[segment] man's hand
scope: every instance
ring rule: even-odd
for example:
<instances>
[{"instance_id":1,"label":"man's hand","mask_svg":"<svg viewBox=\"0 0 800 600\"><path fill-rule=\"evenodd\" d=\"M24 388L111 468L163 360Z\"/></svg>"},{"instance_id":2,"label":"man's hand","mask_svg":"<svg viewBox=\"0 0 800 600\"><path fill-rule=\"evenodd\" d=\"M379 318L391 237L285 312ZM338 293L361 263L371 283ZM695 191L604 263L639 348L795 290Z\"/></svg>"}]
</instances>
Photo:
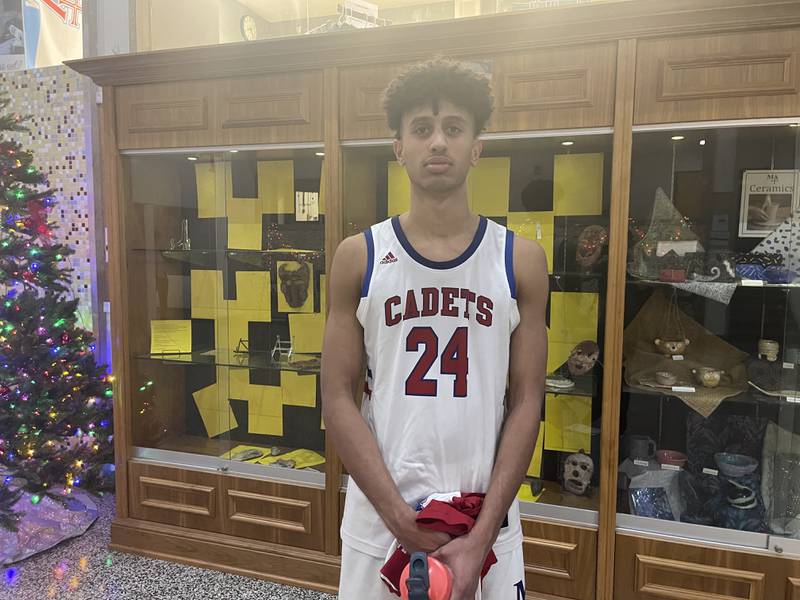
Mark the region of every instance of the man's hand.
<instances>
[{"instance_id":1,"label":"man's hand","mask_svg":"<svg viewBox=\"0 0 800 600\"><path fill-rule=\"evenodd\" d=\"M477 588L480 583L480 576L488 551L484 551L482 544L478 543L467 534L454 539L431 555L446 564L453 573L453 586L451 594L451 600L474 600Z\"/></svg>"},{"instance_id":2,"label":"man's hand","mask_svg":"<svg viewBox=\"0 0 800 600\"><path fill-rule=\"evenodd\" d=\"M451 536L447 533L435 531L430 529L419 526L416 521L416 515L418 514L409 507L408 513L404 515L402 521L394 532L398 542L409 555L419 551L431 554L450 542Z\"/></svg>"}]
</instances>

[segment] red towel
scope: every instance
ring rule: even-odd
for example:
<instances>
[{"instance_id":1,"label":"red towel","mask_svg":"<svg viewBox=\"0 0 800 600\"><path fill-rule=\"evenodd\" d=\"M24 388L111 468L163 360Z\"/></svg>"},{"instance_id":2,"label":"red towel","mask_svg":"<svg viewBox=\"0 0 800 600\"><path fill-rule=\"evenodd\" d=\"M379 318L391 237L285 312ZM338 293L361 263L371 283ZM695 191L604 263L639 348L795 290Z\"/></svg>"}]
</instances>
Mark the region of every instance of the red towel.
<instances>
[{"instance_id":1,"label":"red towel","mask_svg":"<svg viewBox=\"0 0 800 600\"><path fill-rule=\"evenodd\" d=\"M416 520L420 527L426 528L447 533L454 538L467 534L473 527L480 512L485 494L469 493L454 498L449 502L433 500L417 514ZM400 596L400 578L403 570L410 561L410 557L402 547L398 547L380 571L381 578L393 594ZM481 578L485 577L489 570L498 560L491 549L485 560L481 574Z\"/></svg>"}]
</instances>

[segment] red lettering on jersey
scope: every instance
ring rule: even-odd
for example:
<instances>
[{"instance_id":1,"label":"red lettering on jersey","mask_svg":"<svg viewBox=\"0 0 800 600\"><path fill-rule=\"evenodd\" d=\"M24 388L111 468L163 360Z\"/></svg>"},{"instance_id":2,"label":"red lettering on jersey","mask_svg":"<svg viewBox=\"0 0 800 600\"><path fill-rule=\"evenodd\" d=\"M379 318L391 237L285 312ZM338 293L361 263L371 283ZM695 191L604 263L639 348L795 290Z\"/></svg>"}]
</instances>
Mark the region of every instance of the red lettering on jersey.
<instances>
[{"instance_id":1,"label":"red lettering on jersey","mask_svg":"<svg viewBox=\"0 0 800 600\"><path fill-rule=\"evenodd\" d=\"M484 296L479 296L477 300L477 308L478 314L476 318L477 322L489 328L492 324L492 314L493 304L492 300Z\"/></svg>"},{"instance_id":2,"label":"red lettering on jersey","mask_svg":"<svg viewBox=\"0 0 800 600\"><path fill-rule=\"evenodd\" d=\"M405 312L404 313L402 319L406 320L420 317L420 312L418 309L414 291L412 290L408 290L406 298Z\"/></svg>"},{"instance_id":3,"label":"red lettering on jersey","mask_svg":"<svg viewBox=\"0 0 800 600\"><path fill-rule=\"evenodd\" d=\"M386 300L385 305L385 318L387 326L392 326L396 325L401 322L401 313L395 314L397 315L392 314L392 307L401 305L401 298L398 296L394 296Z\"/></svg>"},{"instance_id":4,"label":"red lettering on jersey","mask_svg":"<svg viewBox=\"0 0 800 600\"><path fill-rule=\"evenodd\" d=\"M422 309L421 316L424 317L433 316L439 313L439 290L436 288L422 288Z\"/></svg>"},{"instance_id":5,"label":"red lettering on jersey","mask_svg":"<svg viewBox=\"0 0 800 600\"><path fill-rule=\"evenodd\" d=\"M470 303L474 303L476 300L476 294L470 290L462 288L460 291L460 296L462 299L466 299L465 310L463 316L468 319L470 315Z\"/></svg>"},{"instance_id":6,"label":"red lettering on jersey","mask_svg":"<svg viewBox=\"0 0 800 600\"><path fill-rule=\"evenodd\" d=\"M458 297L459 289L447 287L442 288L442 305L441 316L455 317L458 316L458 310L453 306L453 302L456 297Z\"/></svg>"}]
</instances>

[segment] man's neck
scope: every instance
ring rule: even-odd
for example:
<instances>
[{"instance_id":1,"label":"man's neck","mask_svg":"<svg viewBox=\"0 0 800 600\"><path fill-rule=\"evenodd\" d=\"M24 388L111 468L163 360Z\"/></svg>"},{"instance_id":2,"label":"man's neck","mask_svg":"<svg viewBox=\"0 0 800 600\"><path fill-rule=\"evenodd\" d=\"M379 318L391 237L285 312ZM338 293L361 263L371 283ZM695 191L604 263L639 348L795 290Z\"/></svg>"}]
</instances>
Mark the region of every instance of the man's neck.
<instances>
[{"instance_id":1,"label":"man's neck","mask_svg":"<svg viewBox=\"0 0 800 600\"><path fill-rule=\"evenodd\" d=\"M415 189L412 184L412 195L410 209L403 222L404 229L410 230L427 239L456 237L475 230L477 217L469 209L466 185L443 196L428 193L423 190Z\"/></svg>"}]
</instances>

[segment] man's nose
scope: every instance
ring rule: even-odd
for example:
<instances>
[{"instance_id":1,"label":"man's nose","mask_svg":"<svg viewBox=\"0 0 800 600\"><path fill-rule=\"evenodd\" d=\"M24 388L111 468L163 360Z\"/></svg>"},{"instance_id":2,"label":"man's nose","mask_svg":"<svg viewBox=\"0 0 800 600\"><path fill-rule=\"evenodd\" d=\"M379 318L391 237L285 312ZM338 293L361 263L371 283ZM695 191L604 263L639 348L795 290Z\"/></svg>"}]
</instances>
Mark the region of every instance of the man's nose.
<instances>
[{"instance_id":1,"label":"man's nose","mask_svg":"<svg viewBox=\"0 0 800 600\"><path fill-rule=\"evenodd\" d=\"M439 128L435 128L431 135L430 139L429 146L432 152L440 151L446 148L447 144L446 137L443 132L443 130Z\"/></svg>"}]
</instances>

